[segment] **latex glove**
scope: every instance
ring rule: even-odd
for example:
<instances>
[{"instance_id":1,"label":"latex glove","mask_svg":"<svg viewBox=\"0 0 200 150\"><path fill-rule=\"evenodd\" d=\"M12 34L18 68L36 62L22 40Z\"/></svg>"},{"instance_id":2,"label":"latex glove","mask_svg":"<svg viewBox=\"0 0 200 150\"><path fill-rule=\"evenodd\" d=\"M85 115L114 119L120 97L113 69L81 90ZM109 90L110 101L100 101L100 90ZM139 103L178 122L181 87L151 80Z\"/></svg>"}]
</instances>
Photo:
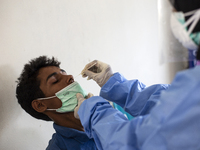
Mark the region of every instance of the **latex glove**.
<instances>
[{"instance_id":1,"label":"latex glove","mask_svg":"<svg viewBox=\"0 0 200 150\"><path fill-rule=\"evenodd\" d=\"M92 79L101 87L107 82L109 78L113 75L112 70L110 66L110 65L107 64L97 60L95 60L91 62L86 65L84 69L83 69L81 73L82 75L82 77L88 77L88 81L90 79Z\"/></svg>"},{"instance_id":2,"label":"latex glove","mask_svg":"<svg viewBox=\"0 0 200 150\"><path fill-rule=\"evenodd\" d=\"M88 94L85 99L81 93L77 93L76 95L78 102L78 104L76 108L75 106L74 113L74 117L78 119L80 119L78 113L78 111L81 105L84 100L89 98L93 96L93 94L92 93L88 93Z\"/></svg>"}]
</instances>

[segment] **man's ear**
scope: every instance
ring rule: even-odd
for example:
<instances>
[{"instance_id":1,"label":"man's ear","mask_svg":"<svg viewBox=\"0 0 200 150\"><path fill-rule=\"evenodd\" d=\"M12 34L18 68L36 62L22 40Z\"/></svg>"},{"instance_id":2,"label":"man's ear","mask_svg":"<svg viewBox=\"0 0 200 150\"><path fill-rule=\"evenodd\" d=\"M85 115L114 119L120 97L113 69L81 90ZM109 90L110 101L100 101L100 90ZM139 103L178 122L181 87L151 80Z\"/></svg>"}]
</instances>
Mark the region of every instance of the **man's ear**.
<instances>
[{"instance_id":1,"label":"man's ear","mask_svg":"<svg viewBox=\"0 0 200 150\"><path fill-rule=\"evenodd\" d=\"M40 100L33 100L31 104L34 110L41 113L45 111L47 108L46 104Z\"/></svg>"}]
</instances>

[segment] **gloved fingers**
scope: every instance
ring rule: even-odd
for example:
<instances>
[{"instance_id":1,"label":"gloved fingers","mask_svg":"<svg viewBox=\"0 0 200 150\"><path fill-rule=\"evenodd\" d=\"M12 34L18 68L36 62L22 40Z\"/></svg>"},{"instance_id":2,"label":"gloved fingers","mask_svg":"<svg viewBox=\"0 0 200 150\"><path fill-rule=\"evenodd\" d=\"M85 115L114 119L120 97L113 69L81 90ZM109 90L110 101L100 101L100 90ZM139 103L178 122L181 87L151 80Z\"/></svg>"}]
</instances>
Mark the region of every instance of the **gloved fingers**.
<instances>
[{"instance_id":1,"label":"gloved fingers","mask_svg":"<svg viewBox=\"0 0 200 150\"><path fill-rule=\"evenodd\" d=\"M87 77L87 75L81 72L81 74L83 78Z\"/></svg>"},{"instance_id":2,"label":"gloved fingers","mask_svg":"<svg viewBox=\"0 0 200 150\"><path fill-rule=\"evenodd\" d=\"M112 70L110 66L110 65L107 64L98 60L95 60L91 62L86 65L84 69L83 69L81 73L83 77L88 77L87 81L88 80L92 79L101 87L107 82L110 77L111 76L113 75Z\"/></svg>"},{"instance_id":3,"label":"gloved fingers","mask_svg":"<svg viewBox=\"0 0 200 150\"><path fill-rule=\"evenodd\" d=\"M81 93L77 93L76 95L78 102L78 104L76 108L75 106L74 113L74 117L78 119L80 119L78 113L78 111L82 103L85 99L83 95Z\"/></svg>"},{"instance_id":4,"label":"gloved fingers","mask_svg":"<svg viewBox=\"0 0 200 150\"><path fill-rule=\"evenodd\" d=\"M78 113L78 111L80 106L76 106L78 107L75 107L74 112L74 116L76 119L80 119Z\"/></svg>"},{"instance_id":5,"label":"gloved fingers","mask_svg":"<svg viewBox=\"0 0 200 150\"><path fill-rule=\"evenodd\" d=\"M87 81L88 80L93 79L89 76L92 76L94 73L93 72L88 70L85 70L81 72L81 74L83 78L88 77Z\"/></svg>"},{"instance_id":6,"label":"gloved fingers","mask_svg":"<svg viewBox=\"0 0 200 150\"><path fill-rule=\"evenodd\" d=\"M94 96L92 93L88 93L88 96L87 94L86 99L90 98Z\"/></svg>"},{"instance_id":7,"label":"gloved fingers","mask_svg":"<svg viewBox=\"0 0 200 150\"><path fill-rule=\"evenodd\" d=\"M98 60L95 60L87 64L84 68L81 73L83 77L87 77L89 75L87 74L88 72L86 71L90 71L95 73L99 73L103 70L108 69L106 68L111 67L109 65L105 63Z\"/></svg>"},{"instance_id":8,"label":"gloved fingers","mask_svg":"<svg viewBox=\"0 0 200 150\"><path fill-rule=\"evenodd\" d=\"M106 69L106 67L107 69L109 65L105 63L98 60L97 61L96 67L98 68L98 72L100 72Z\"/></svg>"},{"instance_id":9,"label":"gloved fingers","mask_svg":"<svg viewBox=\"0 0 200 150\"><path fill-rule=\"evenodd\" d=\"M76 95L77 99L79 99L84 98L82 94L81 93L77 93Z\"/></svg>"},{"instance_id":10,"label":"gloved fingers","mask_svg":"<svg viewBox=\"0 0 200 150\"><path fill-rule=\"evenodd\" d=\"M84 68L81 73L82 75L82 77L87 77L87 74L85 74L85 71L89 69L97 63L97 60L95 60L87 64Z\"/></svg>"},{"instance_id":11,"label":"gloved fingers","mask_svg":"<svg viewBox=\"0 0 200 150\"><path fill-rule=\"evenodd\" d=\"M77 93L76 95L78 102L78 106L79 104L79 103L85 100L84 96L80 93Z\"/></svg>"},{"instance_id":12,"label":"gloved fingers","mask_svg":"<svg viewBox=\"0 0 200 150\"><path fill-rule=\"evenodd\" d=\"M88 77L87 80L93 79L93 77L97 74L89 70L85 70L82 75L82 77Z\"/></svg>"},{"instance_id":13,"label":"gloved fingers","mask_svg":"<svg viewBox=\"0 0 200 150\"><path fill-rule=\"evenodd\" d=\"M88 69L95 65L97 62L97 60L93 60L93 61L87 64L84 69Z\"/></svg>"},{"instance_id":14,"label":"gloved fingers","mask_svg":"<svg viewBox=\"0 0 200 150\"><path fill-rule=\"evenodd\" d=\"M111 69L108 65L108 68L103 70L102 73L98 74L97 73L94 77L93 75L93 81L94 79L101 88L108 80L113 74Z\"/></svg>"},{"instance_id":15,"label":"gloved fingers","mask_svg":"<svg viewBox=\"0 0 200 150\"><path fill-rule=\"evenodd\" d=\"M88 76L87 80L89 80L93 78Z\"/></svg>"}]
</instances>

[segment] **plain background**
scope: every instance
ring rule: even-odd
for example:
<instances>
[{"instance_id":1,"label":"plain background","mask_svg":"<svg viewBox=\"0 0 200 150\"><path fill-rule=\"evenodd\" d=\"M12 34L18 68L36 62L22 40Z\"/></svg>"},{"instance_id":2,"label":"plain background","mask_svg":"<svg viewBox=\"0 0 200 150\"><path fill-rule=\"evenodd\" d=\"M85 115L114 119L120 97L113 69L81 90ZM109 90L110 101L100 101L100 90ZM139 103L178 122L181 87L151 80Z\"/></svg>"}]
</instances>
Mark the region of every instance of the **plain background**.
<instances>
[{"instance_id":1,"label":"plain background","mask_svg":"<svg viewBox=\"0 0 200 150\"><path fill-rule=\"evenodd\" d=\"M98 96L100 88L95 82L84 79L79 74L86 64L95 59L105 62L111 65L114 72L120 72L128 79L138 79L147 85L159 83L170 83L176 72L186 67L185 58L182 54L185 50L172 35L169 24L171 8L167 0L69 0L0 0L0 96L0 150L40 150L45 149L54 131L52 126L52 122L41 121L33 118L22 110L15 97L16 81L20 74L24 65L31 59L42 55L46 55L50 57L54 56L61 62L61 67L66 70L68 74L72 74L85 90Z\"/></svg>"}]
</instances>

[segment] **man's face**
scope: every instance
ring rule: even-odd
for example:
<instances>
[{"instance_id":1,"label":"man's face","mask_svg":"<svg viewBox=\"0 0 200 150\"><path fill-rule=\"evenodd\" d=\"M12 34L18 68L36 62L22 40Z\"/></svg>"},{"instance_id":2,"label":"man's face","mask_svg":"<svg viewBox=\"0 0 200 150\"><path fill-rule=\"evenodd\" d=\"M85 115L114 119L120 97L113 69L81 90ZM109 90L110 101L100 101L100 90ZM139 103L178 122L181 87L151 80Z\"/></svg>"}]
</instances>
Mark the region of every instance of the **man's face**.
<instances>
[{"instance_id":1,"label":"man's face","mask_svg":"<svg viewBox=\"0 0 200 150\"><path fill-rule=\"evenodd\" d=\"M40 89L42 90L46 97L56 96L55 95L55 93L59 91L70 84L74 82L73 76L71 75L67 75L67 73L63 70L57 67L53 66L49 66L47 67L41 68L39 71L38 78L40 81ZM62 106L62 102L57 98L52 98L52 99L45 100L48 101L50 108L55 109L59 108Z\"/></svg>"}]
</instances>

